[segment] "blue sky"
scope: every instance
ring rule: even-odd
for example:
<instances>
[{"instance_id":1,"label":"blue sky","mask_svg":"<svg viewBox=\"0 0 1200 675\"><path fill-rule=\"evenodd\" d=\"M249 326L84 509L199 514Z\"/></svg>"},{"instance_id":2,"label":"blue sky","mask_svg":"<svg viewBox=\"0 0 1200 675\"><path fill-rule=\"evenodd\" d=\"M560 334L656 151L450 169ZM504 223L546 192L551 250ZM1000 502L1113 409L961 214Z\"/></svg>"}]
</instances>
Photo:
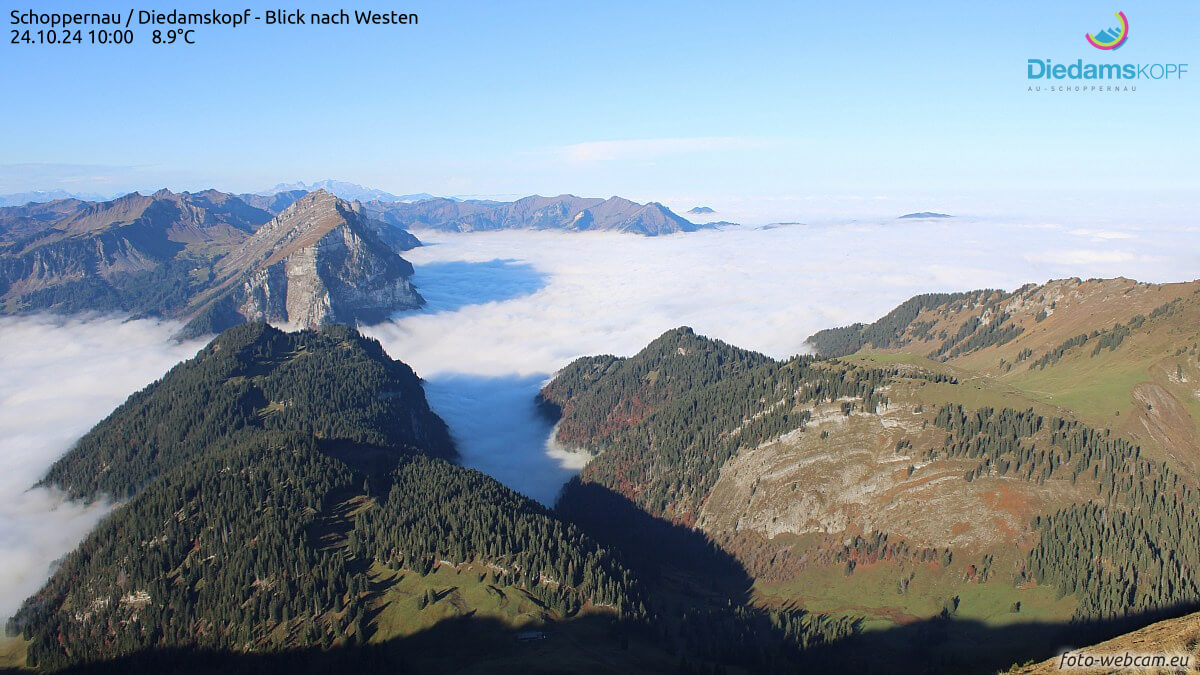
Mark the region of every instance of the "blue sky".
<instances>
[{"instance_id":1,"label":"blue sky","mask_svg":"<svg viewBox=\"0 0 1200 675\"><path fill-rule=\"evenodd\" d=\"M672 204L771 205L771 213L799 218L925 209L1030 217L1046 214L1187 221L1195 211L1200 186L1196 38L1200 23L1198 3L898 3L548 2L428 2L372 7L419 13L416 27L200 27L193 46L154 47L145 28L133 47L2 45L5 139L0 152L0 192L60 188L107 193L150 188L257 190L281 181L338 178L402 193L620 195ZM1189 63L1193 72L1180 81L1138 83L1138 92L1118 95L1028 93L1024 67L1027 58L1094 62ZM1083 36L1114 24L1117 9L1128 14L1131 38L1117 53L1087 46ZM181 2L177 8L240 10L248 5ZM56 2L51 9L95 10L96 2ZM307 11L333 11L335 4L303 3Z\"/></svg>"}]
</instances>

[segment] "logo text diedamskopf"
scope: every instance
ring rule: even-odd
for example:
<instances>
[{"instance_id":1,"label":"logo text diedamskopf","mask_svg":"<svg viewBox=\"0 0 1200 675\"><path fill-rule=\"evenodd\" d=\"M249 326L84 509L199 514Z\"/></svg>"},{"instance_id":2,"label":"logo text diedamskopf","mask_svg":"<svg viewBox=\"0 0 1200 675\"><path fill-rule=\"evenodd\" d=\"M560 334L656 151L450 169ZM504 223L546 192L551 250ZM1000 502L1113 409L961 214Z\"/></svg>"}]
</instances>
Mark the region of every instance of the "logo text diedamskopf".
<instances>
[{"instance_id":1,"label":"logo text diedamskopf","mask_svg":"<svg viewBox=\"0 0 1200 675\"><path fill-rule=\"evenodd\" d=\"M1075 80L1161 80L1180 79L1187 71L1188 63L1121 64L1108 64L1084 63L1081 58L1070 64L1055 63L1050 59L1028 59L1027 68L1027 79Z\"/></svg>"},{"instance_id":2,"label":"logo text diedamskopf","mask_svg":"<svg viewBox=\"0 0 1200 675\"><path fill-rule=\"evenodd\" d=\"M1027 80L1038 80L1037 85L1029 85L1029 92L1129 92L1136 91L1137 81L1158 80L1179 80L1188 72L1188 63L1087 63L1081 57L1073 62L1057 63L1048 58L1029 58L1026 65ZM1114 14L1118 24L1084 35L1087 45L1111 55L1127 44L1130 34L1130 21L1124 12L1119 11ZM1042 81L1049 81L1048 86L1042 87Z\"/></svg>"}]
</instances>

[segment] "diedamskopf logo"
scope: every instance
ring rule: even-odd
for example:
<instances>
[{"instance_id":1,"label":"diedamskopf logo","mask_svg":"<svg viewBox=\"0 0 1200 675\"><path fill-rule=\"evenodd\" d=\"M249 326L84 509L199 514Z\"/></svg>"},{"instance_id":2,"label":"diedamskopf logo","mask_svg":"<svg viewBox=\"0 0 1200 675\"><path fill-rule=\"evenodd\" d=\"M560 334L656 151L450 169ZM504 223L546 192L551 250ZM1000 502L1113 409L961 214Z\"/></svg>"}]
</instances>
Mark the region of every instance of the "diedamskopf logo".
<instances>
[{"instance_id":1,"label":"diedamskopf logo","mask_svg":"<svg viewBox=\"0 0 1200 675\"><path fill-rule=\"evenodd\" d=\"M1087 49L1089 54L1099 57L1098 62L1088 63L1082 58L1057 60L1049 58L1027 58L1027 80L1049 80L1048 86L1038 83L1026 87L1029 92L1136 92L1138 81L1155 80L1180 80L1187 72L1187 63L1135 63L1118 60L1116 51L1127 44L1130 31L1130 20L1122 10L1114 13L1118 25L1085 34L1086 41L1092 47L1108 54L1102 55ZM1139 44L1146 39L1145 29L1139 29ZM1076 50L1083 48L1074 37L1071 41Z\"/></svg>"},{"instance_id":2,"label":"diedamskopf logo","mask_svg":"<svg viewBox=\"0 0 1200 675\"><path fill-rule=\"evenodd\" d=\"M1089 44L1100 50L1115 50L1124 45L1128 38L1129 32L1129 23L1125 13L1119 11L1115 15L1119 20L1119 26L1114 28L1106 28L1095 34L1087 33L1086 38Z\"/></svg>"}]
</instances>

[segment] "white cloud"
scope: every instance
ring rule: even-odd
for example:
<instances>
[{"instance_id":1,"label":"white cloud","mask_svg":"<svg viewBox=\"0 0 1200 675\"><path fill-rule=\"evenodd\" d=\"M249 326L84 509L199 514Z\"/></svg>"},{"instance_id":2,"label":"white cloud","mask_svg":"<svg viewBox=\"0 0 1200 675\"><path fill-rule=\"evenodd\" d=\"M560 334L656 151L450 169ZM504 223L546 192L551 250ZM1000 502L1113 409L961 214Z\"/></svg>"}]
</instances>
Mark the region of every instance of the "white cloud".
<instances>
[{"instance_id":1,"label":"white cloud","mask_svg":"<svg viewBox=\"0 0 1200 675\"><path fill-rule=\"evenodd\" d=\"M888 222L713 231L651 239L604 233L505 232L468 234L420 233L431 245L404 254L418 267L416 281L431 307L369 329L394 357L408 362L426 379L430 404L448 421L467 463L544 502L551 502L563 482L582 466L579 458L549 444L550 423L538 417L532 401L541 384L577 356L600 353L632 354L664 331L686 323L702 333L779 357L799 352L807 335L822 328L875 319L915 293L985 287L1011 288L1056 277L1128 276L1149 282L1192 279L1200 267L1194 229L1124 230L1123 251L1078 248L1079 237L1061 228L974 221ZM69 445L129 395L196 350L198 344L172 344L174 324L106 319L60 321L38 317L0 320L0 616L9 613L46 578L50 563L75 545L106 511L63 502L50 492L27 490Z\"/></svg>"},{"instance_id":2,"label":"white cloud","mask_svg":"<svg viewBox=\"0 0 1200 675\"><path fill-rule=\"evenodd\" d=\"M406 361L430 381L430 403L451 423L466 463L493 474L511 486L543 500L553 496L573 465L546 453L547 422L534 420L531 402L542 382L577 356L601 353L632 354L665 330L686 324L703 333L780 357L803 351L805 338L818 329L877 318L916 293L991 287L1009 288L1059 277L1128 276L1149 281L1173 281L1194 277L1198 262L1191 233L1164 231L1137 241L1135 256L1072 249L1078 241L1061 228L959 220L794 226L765 230L737 228L650 239L606 233L501 232L458 235L420 231L422 239L433 244L404 254L417 266L416 280L432 307L369 329L394 357Z\"/></svg>"},{"instance_id":3,"label":"white cloud","mask_svg":"<svg viewBox=\"0 0 1200 675\"><path fill-rule=\"evenodd\" d=\"M1126 263L1136 261L1148 262L1154 259L1139 255L1127 250L1070 249L1050 252L1040 252L1027 255L1027 259L1033 262L1063 265L1080 265Z\"/></svg>"},{"instance_id":4,"label":"white cloud","mask_svg":"<svg viewBox=\"0 0 1200 675\"><path fill-rule=\"evenodd\" d=\"M1069 233L1073 235L1092 238L1092 239L1101 241L1108 240L1131 239L1136 238L1136 235L1131 232L1080 228L1071 230Z\"/></svg>"},{"instance_id":5,"label":"white cloud","mask_svg":"<svg viewBox=\"0 0 1200 675\"><path fill-rule=\"evenodd\" d=\"M71 444L133 392L160 376L173 364L195 353L198 344L177 345L168 339L179 326L151 321L121 321L116 319L64 320L42 316L25 318L0 318L0 438L4 439L0 460L0 621L6 618L47 579L51 563L69 551L108 512L109 504L82 505L66 501L50 490L30 488Z\"/></svg>"}]
</instances>

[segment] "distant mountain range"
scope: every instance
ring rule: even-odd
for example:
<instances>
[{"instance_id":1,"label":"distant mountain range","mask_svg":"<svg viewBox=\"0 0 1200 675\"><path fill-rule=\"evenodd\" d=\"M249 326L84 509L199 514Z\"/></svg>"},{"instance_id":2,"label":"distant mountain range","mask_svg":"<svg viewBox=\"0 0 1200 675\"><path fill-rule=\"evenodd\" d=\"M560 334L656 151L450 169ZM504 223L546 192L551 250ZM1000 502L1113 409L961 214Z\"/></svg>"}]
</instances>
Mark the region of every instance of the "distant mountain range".
<instances>
[{"instance_id":1,"label":"distant mountain range","mask_svg":"<svg viewBox=\"0 0 1200 675\"><path fill-rule=\"evenodd\" d=\"M918 212L906 214L898 217L898 219L932 219L953 218L954 216L947 214L924 211L922 212Z\"/></svg>"},{"instance_id":2,"label":"distant mountain range","mask_svg":"<svg viewBox=\"0 0 1200 675\"><path fill-rule=\"evenodd\" d=\"M378 322L396 310L419 307L424 302L409 281L414 269L397 253L421 245L408 229L414 227L463 232L508 229L602 230L654 236L701 229L658 203L640 204L622 198L528 197L512 202L434 198L410 202L377 190L357 190L368 202L351 201L325 190L284 185L269 194L231 194L213 190L177 193L164 189L147 196L136 192L108 201L88 201L72 198L0 208L0 315L45 311L62 312L113 311L186 320L185 335L208 334L247 320L266 320L310 328L331 323ZM356 194L353 184L322 181L346 194Z\"/></svg>"},{"instance_id":3,"label":"distant mountain range","mask_svg":"<svg viewBox=\"0 0 1200 675\"><path fill-rule=\"evenodd\" d=\"M106 196L96 193L73 193L58 189L46 191L38 190L0 195L0 207L21 206L32 203L43 203L57 200L72 199L95 201L104 200Z\"/></svg>"},{"instance_id":4,"label":"distant mountain range","mask_svg":"<svg viewBox=\"0 0 1200 675\"><path fill-rule=\"evenodd\" d=\"M348 201L413 202L436 198L431 193L420 193L399 195L349 182L326 179L309 184L302 181L290 183L280 183L269 189L249 194L238 195L249 204L257 198L272 198L282 195L288 196L323 190ZM22 206L32 203L44 203L58 200L73 199L84 201L106 201L114 198L109 195L92 192L72 192L60 189L52 190L37 190L0 195L0 207Z\"/></svg>"},{"instance_id":5,"label":"distant mountain range","mask_svg":"<svg viewBox=\"0 0 1200 675\"><path fill-rule=\"evenodd\" d=\"M420 244L414 236L368 218L359 207L323 191L237 196L212 190L191 194L161 190L149 196L134 193L108 202L88 202L72 199L0 209L0 313L116 311L189 320L185 334L211 333L246 320L272 320L311 328L331 322L377 321L393 310L420 306L423 302L409 282L413 268L396 253Z\"/></svg>"},{"instance_id":6,"label":"distant mountain range","mask_svg":"<svg viewBox=\"0 0 1200 675\"><path fill-rule=\"evenodd\" d=\"M281 183L261 192L237 194L237 198L246 205L275 215L306 193L322 190L349 202L360 202L372 218L403 229L412 227L462 232L504 229L559 229L569 231L617 231L651 236L709 228L726 223L692 223L658 202L642 204L615 196L607 199L579 197L567 194L554 197L530 196L513 201L435 196L425 192L399 195L349 182L327 179L314 182ZM104 202L105 198L95 195L74 194L56 190L31 192L0 196L0 208L67 201L80 202ZM20 213L44 220L51 214L71 207L57 204L46 209L32 208ZM714 213L713 209L701 206L691 209L689 213L703 215ZM195 194L218 193L214 189Z\"/></svg>"},{"instance_id":7,"label":"distant mountain range","mask_svg":"<svg viewBox=\"0 0 1200 675\"><path fill-rule=\"evenodd\" d=\"M323 190L348 201L415 202L436 198L428 193L420 193L401 195L395 195L382 190L371 188L348 182L326 179L307 184L302 181L288 184L282 183L278 184L274 187L259 194L271 195L283 192L301 191L308 192Z\"/></svg>"},{"instance_id":8,"label":"distant mountain range","mask_svg":"<svg viewBox=\"0 0 1200 675\"><path fill-rule=\"evenodd\" d=\"M364 203L364 210L374 218L404 229L421 228L461 232L515 229L582 231L614 231L652 236L693 231L707 227L690 222L659 203L641 204L619 197L605 199L560 195L555 197L530 196L511 202L477 201L458 201L440 198L411 203L372 201Z\"/></svg>"}]
</instances>

